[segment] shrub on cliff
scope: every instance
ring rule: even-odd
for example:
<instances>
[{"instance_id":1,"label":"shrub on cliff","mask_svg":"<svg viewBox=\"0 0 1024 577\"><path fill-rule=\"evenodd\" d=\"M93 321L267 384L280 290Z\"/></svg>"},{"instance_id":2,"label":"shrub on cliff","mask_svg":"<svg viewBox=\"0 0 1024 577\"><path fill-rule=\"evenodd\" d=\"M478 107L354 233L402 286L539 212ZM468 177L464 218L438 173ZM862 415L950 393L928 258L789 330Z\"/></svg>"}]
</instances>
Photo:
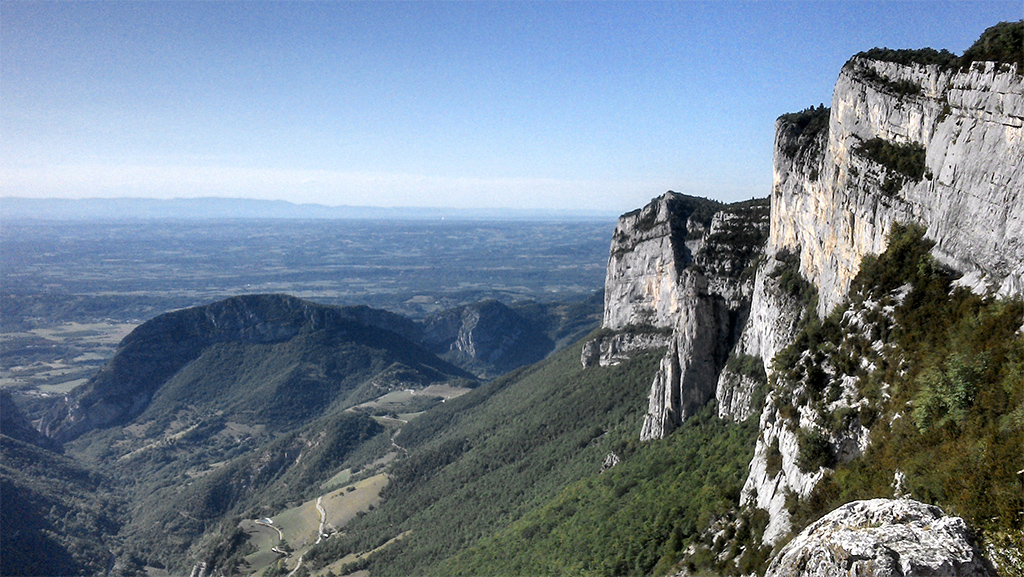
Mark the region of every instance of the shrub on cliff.
<instances>
[{"instance_id":1,"label":"shrub on cliff","mask_svg":"<svg viewBox=\"0 0 1024 577\"><path fill-rule=\"evenodd\" d=\"M806 148L822 134L827 134L831 109L820 104L816 107L812 106L798 112L781 115L778 120L780 124L779 135L785 138L784 152L789 156L794 156L798 151Z\"/></svg>"},{"instance_id":2,"label":"shrub on cliff","mask_svg":"<svg viewBox=\"0 0 1024 577\"><path fill-rule=\"evenodd\" d=\"M869 427L871 444L861 457L838 464L794 510L794 529L799 529L829 510L850 500L892 496L895 472L905 474L905 489L913 498L941 506L949 512L965 519L986 542L1003 534L1020 537L1024 511L1024 499L1017 473L1024 467L1020 446L1024 446L1024 337L1018 332L1024 317L1024 302L979 296L953 284L953 275L929 254L934 243L924 238L923 227L894 225L885 253L865 259L851 287L851 317L864 312L860 304L870 302L890 307L894 324L889 332L863 327L871 335L866 341L878 340L884 353L872 359L877 368L870 373L857 369L859 390L867 383L885 383L886 394L870 395L872 416L860 410L861 425ZM829 455L822 440L802 431L800 440L801 468L807 470ZM822 357L822 362L840 364L838 356L853 354L841 334L823 339L819 350L836 351ZM811 338L801 335L795 340L809 342Z\"/></svg>"},{"instance_id":3,"label":"shrub on cliff","mask_svg":"<svg viewBox=\"0 0 1024 577\"><path fill-rule=\"evenodd\" d=\"M976 42L965 51L959 62L961 67L966 67L975 61L993 61L1003 63L1017 63L1017 74L1024 74L1024 20L1014 22L1001 22L985 30Z\"/></svg>"},{"instance_id":4,"label":"shrub on cliff","mask_svg":"<svg viewBox=\"0 0 1024 577\"><path fill-rule=\"evenodd\" d=\"M926 175L926 151L923 145L916 143L903 144L892 142L882 138L876 137L854 146L854 152L872 161L881 165L891 172L887 176L881 190L889 195L895 195L908 179L919 183Z\"/></svg>"},{"instance_id":5,"label":"shrub on cliff","mask_svg":"<svg viewBox=\"0 0 1024 577\"><path fill-rule=\"evenodd\" d=\"M829 438L823 434L814 430L800 429L798 433L799 451L797 462L799 469L805 473L816 471L820 468L833 468L837 462L836 455Z\"/></svg>"},{"instance_id":6,"label":"shrub on cliff","mask_svg":"<svg viewBox=\"0 0 1024 577\"><path fill-rule=\"evenodd\" d=\"M796 135L812 136L827 129L829 120L830 108L826 107L821 103L816 107L812 106L800 111L796 113L783 114L779 119L793 125Z\"/></svg>"},{"instance_id":7,"label":"shrub on cliff","mask_svg":"<svg viewBox=\"0 0 1024 577\"><path fill-rule=\"evenodd\" d=\"M854 58L864 58L906 65L928 65L937 64L944 67L953 66L959 62L958 56L946 50L936 50L931 48L915 49L892 49L885 47L877 47L856 54Z\"/></svg>"},{"instance_id":8,"label":"shrub on cliff","mask_svg":"<svg viewBox=\"0 0 1024 577\"><path fill-rule=\"evenodd\" d=\"M935 50L930 48L918 49L905 49L875 48L857 53L854 58L864 58L906 65L938 65L943 68L967 68L975 61L991 61L1008 64L1017 63L1017 74L1024 74L1024 20L1013 22L1001 22L985 30L975 43L959 57L947 50Z\"/></svg>"}]
</instances>

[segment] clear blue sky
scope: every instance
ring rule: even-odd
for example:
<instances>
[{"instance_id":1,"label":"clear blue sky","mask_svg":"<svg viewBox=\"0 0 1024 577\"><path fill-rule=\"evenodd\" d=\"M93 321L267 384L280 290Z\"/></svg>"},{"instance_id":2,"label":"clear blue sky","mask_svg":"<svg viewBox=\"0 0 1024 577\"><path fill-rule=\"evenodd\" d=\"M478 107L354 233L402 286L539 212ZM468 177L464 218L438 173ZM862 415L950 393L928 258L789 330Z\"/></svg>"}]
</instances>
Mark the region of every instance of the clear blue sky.
<instances>
[{"instance_id":1,"label":"clear blue sky","mask_svg":"<svg viewBox=\"0 0 1024 577\"><path fill-rule=\"evenodd\" d=\"M945 48L960 54L990 24L1024 18L1023 1L945 2L399 2L41 2L1 0L0 5L0 196L49 197L158 197L237 196L334 205L492 207L630 210L668 189L732 201L770 194L773 123L777 115L828 101L841 66L852 54L876 46Z\"/></svg>"}]
</instances>

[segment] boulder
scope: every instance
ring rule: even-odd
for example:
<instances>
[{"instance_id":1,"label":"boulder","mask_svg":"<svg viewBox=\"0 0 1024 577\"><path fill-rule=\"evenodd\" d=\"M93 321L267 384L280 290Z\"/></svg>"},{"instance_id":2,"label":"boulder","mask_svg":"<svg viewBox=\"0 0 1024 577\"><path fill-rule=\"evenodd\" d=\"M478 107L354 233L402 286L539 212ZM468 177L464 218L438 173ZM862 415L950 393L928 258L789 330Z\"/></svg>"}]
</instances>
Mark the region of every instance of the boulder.
<instances>
[{"instance_id":1,"label":"boulder","mask_svg":"<svg viewBox=\"0 0 1024 577\"><path fill-rule=\"evenodd\" d=\"M973 542L972 535L963 519L946 515L938 507L907 499L876 499L847 503L810 525L788 544L770 564L765 577L834 577L838 576L885 577L946 576L950 577L995 576L995 571Z\"/></svg>"}]
</instances>

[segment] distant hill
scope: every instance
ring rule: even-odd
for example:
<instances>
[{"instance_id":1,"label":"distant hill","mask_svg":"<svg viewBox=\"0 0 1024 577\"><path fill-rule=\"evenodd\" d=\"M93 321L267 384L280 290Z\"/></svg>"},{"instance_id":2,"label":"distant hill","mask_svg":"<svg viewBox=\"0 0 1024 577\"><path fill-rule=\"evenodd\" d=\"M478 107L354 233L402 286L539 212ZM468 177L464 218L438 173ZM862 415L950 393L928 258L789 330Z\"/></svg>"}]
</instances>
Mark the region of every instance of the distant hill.
<instances>
[{"instance_id":1,"label":"distant hill","mask_svg":"<svg viewBox=\"0 0 1024 577\"><path fill-rule=\"evenodd\" d=\"M79 199L0 197L0 214L4 220L25 219L56 220L197 219L360 219L383 220L531 220L613 220L618 216L615 212L588 210L492 209L470 209L423 207L386 207L330 206L315 204L297 204L285 201L214 197L163 199L139 198L99 198Z\"/></svg>"},{"instance_id":2,"label":"distant hill","mask_svg":"<svg viewBox=\"0 0 1024 577\"><path fill-rule=\"evenodd\" d=\"M3 536L5 552L22 546L45 551L40 559L12 553L2 574L18 574L26 568L40 575L101 573L110 555L96 544L119 533L134 552L118 556L117 574L134 574L137 556L161 565L181 563L186 550L213 525L230 534L237 522L231 515L273 514L339 472L344 462L356 462L370 474L373 455L361 459L352 453L368 442L375 447L390 447L384 423L403 423L397 412L417 412L475 384L471 375L398 334L417 330L405 317L365 307L333 307L282 295L249 295L164 314L141 325L122 341L115 356L88 382L69 393L40 424L50 438L39 438L7 396L3 397L4 504L5 528L8 510L20 512L31 531ZM391 393L407 396L401 409L370 402ZM53 440L63 441L68 457L46 450ZM59 486L65 478L82 480L62 496ZM131 512L111 508L124 497L134 504ZM17 464L22 461L52 464L41 470ZM103 477L88 470L102 462ZM47 541L44 537L54 532L68 536ZM441 393L419 393L433 384ZM91 548L76 545L79 534Z\"/></svg>"},{"instance_id":3,"label":"distant hill","mask_svg":"<svg viewBox=\"0 0 1024 577\"><path fill-rule=\"evenodd\" d=\"M53 438L64 442L96 428L124 424L141 415L160 422L173 420L175 408L187 404L200 411L219 411L286 429L324 412L333 404L353 404L373 398L390 387L412 387L459 378L473 377L381 325L402 317L361 307L330 307L282 295L248 295L162 315L138 327L122 341L114 358L90 380L67 395L67 400L44 419L43 431Z\"/></svg>"}]
</instances>

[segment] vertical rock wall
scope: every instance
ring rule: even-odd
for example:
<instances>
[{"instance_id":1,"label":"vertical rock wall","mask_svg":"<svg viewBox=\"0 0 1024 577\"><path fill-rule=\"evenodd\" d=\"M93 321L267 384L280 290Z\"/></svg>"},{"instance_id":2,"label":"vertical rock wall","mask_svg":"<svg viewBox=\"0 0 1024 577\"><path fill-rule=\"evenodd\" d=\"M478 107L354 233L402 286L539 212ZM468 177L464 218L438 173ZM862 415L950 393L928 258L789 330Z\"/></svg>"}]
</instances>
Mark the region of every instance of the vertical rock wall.
<instances>
[{"instance_id":1,"label":"vertical rock wall","mask_svg":"<svg viewBox=\"0 0 1024 577\"><path fill-rule=\"evenodd\" d=\"M693 252L699 248L712 216L722 204L712 201L669 192L651 201L645 208L621 216L613 234L605 285L605 305L603 327L612 330L620 330L628 326L674 327L681 305L679 277L683 270L693 262Z\"/></svg>"},{"instance_id":2,"label":"vertical rock wall","mask_svg":"<svg viewBox=\"0 0 1024 577\"><path fill-rule=\"evenodd\" d=\"M641 438L645 440L663 437L715 397L720 374L749 313L755 266L767 235L768 207L764 200L724 205L716 202L669 192L642 208L621 217L612 241L606 284L606 303L603 327L611 333L584 346L583 364L612 364L627 354L668 346L668 350L652 386Z\"/></svg>"},{"instance_id":3,"label":"vertical rock wall","mask_svg":"<svg viewBox=\"0 0 1024 577\"><path fill-rule=\"evenodd\" d=\"M783 117L777 125L769 255L782 249L799 250L802 273L819 288L819 314L824 314L843 299L864 255L883 252L892 222L917 222L926 226L928 237L936 241L935 256L966 274L964 283L1004 295L1024 295L1024 85L1013 67L978 62L968 71L957 72L934 65L905 65L856 57L845 65L835 87L826 139L820 153L808 161L806 146L793 147L792 129ZM897 145L921 145L925 151L925 175L918 181L909 180L895 192L886 186L895 176L890 169L856 151L859 145L876 137Z\"/></svg>"},{"instance_id":4,"label":"vertical rock wall","mask_svg":"<svg viewBox=\"0 0 1024 577\"><path fill-rule=\"evenodd\" d=\"M977 62L970 71L941 70L937 65L905 65L856 57L844 66L835 89L826 129L811 135L802 132L798 114L781 117L777 125L770 235L766 252L770 255L788 251L798 255L800 271L818 290L818 315L825 315L846 297L864 255L884 252L888 233L894 222L923 224L936 244L933 255L964 274L960 282L978 291L1021 296L1024 292L1024 80L1012 67ZM743 491L743 501L769 511L770 519L764 541L775 543L789 532L786 494L808 495L820 477L820 471L802 473L796 463L800 448L794 430L780 418L770 395L761 414L761 431ZM772 286L772 276L766 262L757 276L751 316L740 345L769 359L794 338L797 315L783 292ZM896 146L918 145L923 151L923 173L920 181L904 177L858 148L876 137ZM861 427L855 427L832 441L839 453L864 450L867 440ZM800 427L814 428L804 407L799 407Z\"/></svg>"},{"instance_id":5,"label":"vertical rock wall","mask_svg":"<svg viewBox=\"0 0 1024 577\"><path fill-rule=\"evenodd\" d=\"M666 355L652 386L641 439L662 438L715 396L721 417L739 419L760 412L761 431L741 500L771 513L764 540L771 544L789 533L786 495L809 495L822 471L802 472L797 465L799 445L793 425L780 418L772 392L762 406L753 406L757 385L749 376L725 367L728 358L758 359L769 376L774 356L794 340L806 303L783 284L779 274L795 260L800 273L817 291L817 314L825 315L846 297L864 255L882 253L893 222L924 224L937 258L964 274L961 283L981 292L1024 297L1024 82L1013 66L979 63L964 71L854 57L841 71L830 108L780 118L776 126L774 177L769 216L741 204L724 206L670 193L621 218L613 240L607 276L604 327L608 330L671 329ZM874 139L893 150L914 152L920 161L918 177L870 152L865 145ZM868 441L861 426L852 428L848 438L832 439L841 454L862 452ZM588 351L593 362L623 348L595 342ZM628 342L666 346L663 331L660 338L629 336ZM804 407L797 407L802 427L814 427Z\"/></svg>"}]
</instances>

